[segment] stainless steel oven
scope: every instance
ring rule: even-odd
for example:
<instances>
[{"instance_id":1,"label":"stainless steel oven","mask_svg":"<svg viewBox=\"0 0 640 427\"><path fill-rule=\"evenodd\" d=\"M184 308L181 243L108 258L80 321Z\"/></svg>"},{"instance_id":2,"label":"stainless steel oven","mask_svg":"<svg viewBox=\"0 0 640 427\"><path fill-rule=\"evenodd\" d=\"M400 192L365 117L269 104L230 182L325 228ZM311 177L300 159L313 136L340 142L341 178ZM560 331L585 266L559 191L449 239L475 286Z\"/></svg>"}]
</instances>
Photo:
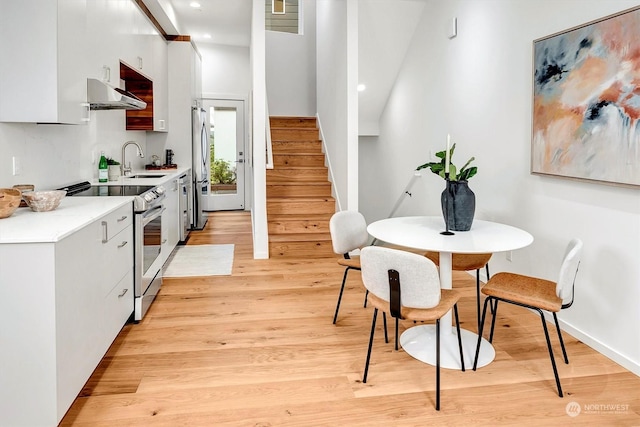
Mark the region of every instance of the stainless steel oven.
<instances>
[{"instance_id":1,"label":"stainless steel oven","mask_svg":"<svg viewBox=\"0 0 640 427\"><path fill-rule=\"evenodd\" d=\"M134 290L135 297L134 320L138 321L143 318L159 291L162 284L162 266L161 245L162 213L166 210L161 203L148 210L136 213L134 230L135 236L134 241L135 267Z\"/></svg>"},{"instance_id":2,"label":"stainless steel oven","mask_svg":"<svg viewBox=\"0 0 640 427\"><path fill-rule=\"evenodd\" d=\"M133 196L133 201L135 217L134 226L134 321L141 321L162 285L162 267L161 242L162 214L165 210L163 203L165 196L165 190L163 186L137 186L105 185L93 186L87 181L61 188L67 190L68 196L92 196L96 197L109 196Z\"/></svg>"}]
</instances>

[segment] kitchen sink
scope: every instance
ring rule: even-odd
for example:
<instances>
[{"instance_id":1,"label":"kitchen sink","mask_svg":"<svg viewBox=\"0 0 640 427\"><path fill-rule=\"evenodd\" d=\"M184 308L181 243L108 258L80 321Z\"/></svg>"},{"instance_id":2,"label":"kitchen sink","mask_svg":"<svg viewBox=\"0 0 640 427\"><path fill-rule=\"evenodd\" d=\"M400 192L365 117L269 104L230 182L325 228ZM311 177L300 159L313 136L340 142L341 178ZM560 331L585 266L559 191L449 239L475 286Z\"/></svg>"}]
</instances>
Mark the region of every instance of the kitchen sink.
<instances>
[{"instance_id":1,"label":"kitchen sink","mask_svg":"<svg viewBox=\"0 0 640 427\"><path fill-rule=\"evenodd\" d=\"M128 178L160 178L166 176L163 174L138 174L136 175L128 176Z\"/></svg>"}]
</instances>

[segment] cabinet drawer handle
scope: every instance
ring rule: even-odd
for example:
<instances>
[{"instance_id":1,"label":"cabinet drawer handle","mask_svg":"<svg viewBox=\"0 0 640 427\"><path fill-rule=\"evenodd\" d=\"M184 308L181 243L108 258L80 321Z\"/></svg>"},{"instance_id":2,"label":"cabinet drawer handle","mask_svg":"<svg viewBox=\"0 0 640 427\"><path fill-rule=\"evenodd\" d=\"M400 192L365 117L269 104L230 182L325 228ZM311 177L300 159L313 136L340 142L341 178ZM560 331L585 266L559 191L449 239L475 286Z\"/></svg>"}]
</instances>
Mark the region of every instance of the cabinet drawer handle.
<instances>
[{"instance_id":1,"label":"cabinet drawer handle","mask_svg":"<svg viewBox=\"0 0 640 427\"><path fill-rule=\"evenodd\" d=\"M127 245L128 241L123 241L119 246L118 244L118 248L121 248Z\"/></svg>"},{"instance_id":2,"label":"cabinet drawer handle","mask_svg":"<svg viewBox=\"0 0 640 427\"><path fill-rule=\"evenodd\" d=\"M161 243L162 244L166 243L168 239L163 239Z\"/></svg>"},{"instance_id":3,"label":"cabinet drawer handle","mask_svg":"<svg viewBox=\"0 0 640 427\"><path fill-rule=\"evenodd\" d=\"M106 221L102 221L101 224L103 228L103 236L102 243L107 243L108 241L108 224Z\"/></svg>"},{"instance_id":4,"label":"cabinet drawer handle","mask_svg":"<svg viewBox=\"0 0 640 427\"><path fill-rule=\"evenodd\" d=\"M81 103L82 110L82 114L83 114L80 119L81 122L90 122L90 104L88 103Z\"/></svg>"},{"instance_id":5,"label":"cabinet drawer handle","mask_svg":"<svg viewBox=\"0 0 640 427\"><path fill-rule=\"evenodd\" d=\"M128 288L125 288L118 296L118 298L120 298L124 296L128 291Z\"/></svg>"},{"instance_id":6,"label":"cabinet drawer handle","mask_svg":"<svg viewBox=\"0 0 640 427\"><path fill-rule=\"evenodd\" d=\"M128 217L127 215L123 215L121 218L117 219L117 222L121 222L127 219Z\"/></svg>"}]
</instances>

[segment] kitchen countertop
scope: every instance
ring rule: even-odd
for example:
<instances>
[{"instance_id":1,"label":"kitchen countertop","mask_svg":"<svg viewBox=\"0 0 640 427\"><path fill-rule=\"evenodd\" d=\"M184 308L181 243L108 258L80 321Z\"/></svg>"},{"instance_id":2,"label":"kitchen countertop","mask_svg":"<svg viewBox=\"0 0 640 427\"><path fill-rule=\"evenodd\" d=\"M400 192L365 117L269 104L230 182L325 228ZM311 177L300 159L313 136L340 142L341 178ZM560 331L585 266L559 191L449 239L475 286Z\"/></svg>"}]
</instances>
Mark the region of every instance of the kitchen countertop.
<instances>
[{"instance_id":1,"label":"kitchen countertop","mask_svg":"<svg viewBox=\"0 0 640 427\"><path fill-rule=\"evenodd\" d=\"M45 212L34 212L29 207L18 208L11 217L0 219L0 244L27 243L52 243L60 240L101 217L133 201L133 196L119 196L115 197L64 197L56 210ZM91 181L91 185L163 185L189 171L191 168L179 168L170 170L152 171L145 170L139 171L133 171L132 175L140 174L151 175L165 175L160 178L141 178L121 177L116 181L110 181L106 183L100 183L96 180Z\"/></svg>"},{"instance_id":2,"label":"kitchen countertop","mask_svg":"<svg viewBox=\"0 0 640 427\"><path fill-rule=\"evenodd\" d=\"M156 186L165 184L173 179L177 178L189 171L191 168L184 167L180 167L176 169L150 170L142 170L132 171L131 176L121 176L118 180L100 183L97 179L91 180L92 185L151 185ZM149 175L160 176L156 178L131 178L136 175Z\"/></svg>"},{"instance_id":3,"label":"kitchen countertop","mask_svg":"<svg viewBox=\"0 0 640 427\"><path fill-rule=\"evenodd\" d=\"M11 217L0 219L0 244L23 243L50 243L58 241L78 230L106 214L115 210L128 203L132 203L133 196L124 196L120 197L64 197L56 210L45 212L34 212L28 207L18 208Z\"/></svg>"}]
</instances>

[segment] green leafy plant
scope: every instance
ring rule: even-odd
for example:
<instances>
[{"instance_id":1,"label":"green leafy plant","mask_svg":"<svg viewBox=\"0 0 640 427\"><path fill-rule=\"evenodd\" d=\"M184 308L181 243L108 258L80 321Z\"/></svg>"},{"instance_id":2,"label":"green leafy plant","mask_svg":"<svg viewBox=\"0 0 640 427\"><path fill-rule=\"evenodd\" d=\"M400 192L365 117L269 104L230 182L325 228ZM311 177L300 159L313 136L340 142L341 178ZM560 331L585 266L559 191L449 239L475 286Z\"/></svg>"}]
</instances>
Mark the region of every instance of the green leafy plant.
<instances>
[{"instance_id":1,"label":"green leafy plant","mask_svg":"<svg viewBox=\"0 0 640 427\"><path fill-rule=\"evenodd\" d=\"M451 146L449 156L450 160L449 167L449 179L452 181L467 181L477 173L477 167L473 166L469 167L470 163L475 160L475 156L470 158L459 171L452 162L452 160L456 144L455 143ZM433 173L445 178L445 171L446 149L435 154L441 160L438 162L432 162L426 163L417 167L416 170L419 170L429 168Z\"/></svg>"},{"instance_id":2,"label":"green leafy plant","mask_svg":"<svg viewBox=\"0 0 640 427\"><path fill-rule=\"evenodd\" d=\"M106 160L108 165L120 165L120 163L114 159L107 157Z\"/></svg>"},{"instance_id":3,"label":"green leafy plant","mask_svg":"<svg viewBox=\"0 0 640 427\"><path fill-rule=\"evenodd\" d=\"M215 159L211 165L211 180L212 184L233 184L236 182L236 178L235 171L231 167L229 162L221 159Z\"/></svg>"}]
</instances>

